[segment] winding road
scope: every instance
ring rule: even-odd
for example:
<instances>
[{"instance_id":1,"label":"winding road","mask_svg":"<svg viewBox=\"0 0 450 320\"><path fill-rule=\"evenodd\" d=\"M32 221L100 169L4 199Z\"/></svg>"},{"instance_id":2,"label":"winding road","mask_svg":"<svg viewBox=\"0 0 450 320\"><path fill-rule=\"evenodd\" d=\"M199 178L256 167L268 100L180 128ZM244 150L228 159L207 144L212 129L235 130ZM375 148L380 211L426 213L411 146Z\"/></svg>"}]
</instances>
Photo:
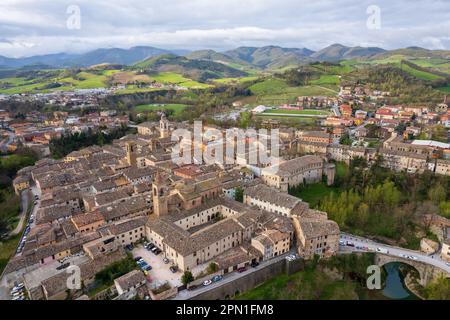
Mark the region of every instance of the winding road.
<instances>
[{"instance_id":1,"label":"winding road","mask_svg":"<svg viewBox=\"0 0 450 320\"><path fill-rule=\"evenodd\" d=\"M27 214L28 210L30 193L26 190L22 192L21 193L21 210L19 223L17 224L16 228L9 233L9 236L14 236L18 234L22 231L25 220L27 218Z\"/></svg>"}]
</instances>

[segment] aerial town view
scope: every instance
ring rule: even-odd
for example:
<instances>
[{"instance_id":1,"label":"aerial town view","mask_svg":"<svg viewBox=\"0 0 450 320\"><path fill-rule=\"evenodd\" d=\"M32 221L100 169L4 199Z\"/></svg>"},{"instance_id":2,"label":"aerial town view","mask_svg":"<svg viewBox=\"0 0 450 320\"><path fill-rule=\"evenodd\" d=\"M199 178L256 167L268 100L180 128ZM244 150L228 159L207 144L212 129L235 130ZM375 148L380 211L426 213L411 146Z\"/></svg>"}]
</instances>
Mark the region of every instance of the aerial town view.
<instances>
[{"instance_id":1,"label":"aerial town view","mask_svg":"<svg viewBox=\"0 0 450 320\"><path fill-rule=\"evenodd\" d=\"M150 305L164 299L184 307L177 314L206 316L221 310L190 309L189 300L218 300L237 305L240 301L317 300L450 300L450 3L446 1L374 1L234 1L143 1L127 4L123 1L49 1L13 0L0 3L0 300L141 300ZM252 309L229 311L252 314L273 312L271 304Z\"/></svg>"}]
</instances>

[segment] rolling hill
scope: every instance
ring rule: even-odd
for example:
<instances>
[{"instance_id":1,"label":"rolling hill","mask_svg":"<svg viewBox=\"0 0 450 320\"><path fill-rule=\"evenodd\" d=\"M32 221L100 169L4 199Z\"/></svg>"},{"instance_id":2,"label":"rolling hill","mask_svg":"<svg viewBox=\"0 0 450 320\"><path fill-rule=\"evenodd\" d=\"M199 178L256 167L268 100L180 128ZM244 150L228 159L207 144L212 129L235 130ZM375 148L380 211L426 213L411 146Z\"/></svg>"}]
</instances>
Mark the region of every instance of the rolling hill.
<instances>
[{"instance_id":1,"label":"rolling hill","mask_svg":"<svg viewBox=\"0 0 450 320\"><path fill-rule=\"evenodd\" d=\"M359 58L369 58L378 54L386 52L386 50L380 48L374 47L349 47L339 44L334 44L312 54L310 57L315 60L322 61L336 61L352 59Z\"/></svg>"},{"instance_id":2,"label":"rolling hill","mask_svg":"<svg viewBox=\"0 0 450 320\"><path fill-rule=\"evenodd\" d=\"M221 63L209 60L195 60L184 57L171 54L167 54L144 60L134 65L134 68L143 69L148 72L172 72L181 74L187 76L188 78L203 82L210 79L229 78L247 76L246 72L239 70Z\"/></svg>"},{"instance_id":3,"label":"rolling hill","mask_svg":"<svg viewBox=\"0 0 450 320\"><path fill-rule=\"evenodd\" d=\"M274 46L259 47L261 48L253 47L240 47L236 49L224 52L225 55L233 59L236 63L253 65L255 67L263 69L272 69L283 68L289 66L297 65L302 63L311 61L309 56L314 52L305 48L301 49L295 48L285 48Z\"/></svg>"},{"instance_id":4,"label":"rolling hill","mask_svg":"<svg viewBox=\"0 0 450 320\"><path fill-rule=\"evenodd\" d=\"M114 48L104 49L99 49L82 54L68 54L64 53L36 56L21 58L9 58L0 56L0 66L4 68L19 68L34 65L46 65L55 68L82 67L87 67L93 65L108 63L112 64L131 65L147 58L164 54L179 53L184 53L184 51L178 52L174 52L167 50L151 47L140 46L127 49Z\"/></svg>"}]
</instances>

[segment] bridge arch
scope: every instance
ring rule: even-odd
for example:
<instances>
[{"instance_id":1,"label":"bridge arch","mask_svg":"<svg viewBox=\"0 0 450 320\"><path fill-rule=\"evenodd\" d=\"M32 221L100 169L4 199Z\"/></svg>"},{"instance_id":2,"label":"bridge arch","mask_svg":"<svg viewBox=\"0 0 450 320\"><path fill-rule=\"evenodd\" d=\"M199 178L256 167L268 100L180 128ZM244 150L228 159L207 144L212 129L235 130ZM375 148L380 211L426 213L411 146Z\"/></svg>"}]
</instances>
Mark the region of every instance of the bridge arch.
<instances>
[{"instance_id":1,"label":"bridge arch","mask_svg":"<svg viewBox=\"0 0 450 320\"><path fill-rule=\"evenodd\" d=\"M411 267L417 271L419 275L419 283L423 286L427 285L436 278L442 275L446 277L450 277L448 273L441 269L437 267L420 262L398 257L391 256L384 254L377 253L375 257L375 262L378 266L382 267L390 263L397 262L402 263Z\"/></svg>"}]
</instances>

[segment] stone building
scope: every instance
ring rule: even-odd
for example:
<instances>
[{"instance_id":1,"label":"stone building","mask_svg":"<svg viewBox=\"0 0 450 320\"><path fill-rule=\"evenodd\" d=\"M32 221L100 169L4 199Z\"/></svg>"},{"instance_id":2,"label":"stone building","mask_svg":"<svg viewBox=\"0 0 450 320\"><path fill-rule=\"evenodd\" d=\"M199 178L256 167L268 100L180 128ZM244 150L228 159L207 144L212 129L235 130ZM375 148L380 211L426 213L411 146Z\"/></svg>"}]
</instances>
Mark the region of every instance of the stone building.
<instances>
[{"instance_id":1,"label":"stone building","mask_svg":"<svg viewBox=\"0 0 450 320\"><path fill-rule=\"evenodd\" d=\"M283 162L278 165L262 169L262 180L269 186L279 189L284 192L288 192L289 188L296 187L302 184L316 183L321 181L323 175L327 175L327 184L330 185L334 183L335 165L327 163L320 156L304 156Z\"/></svg>"}]
</instances>

